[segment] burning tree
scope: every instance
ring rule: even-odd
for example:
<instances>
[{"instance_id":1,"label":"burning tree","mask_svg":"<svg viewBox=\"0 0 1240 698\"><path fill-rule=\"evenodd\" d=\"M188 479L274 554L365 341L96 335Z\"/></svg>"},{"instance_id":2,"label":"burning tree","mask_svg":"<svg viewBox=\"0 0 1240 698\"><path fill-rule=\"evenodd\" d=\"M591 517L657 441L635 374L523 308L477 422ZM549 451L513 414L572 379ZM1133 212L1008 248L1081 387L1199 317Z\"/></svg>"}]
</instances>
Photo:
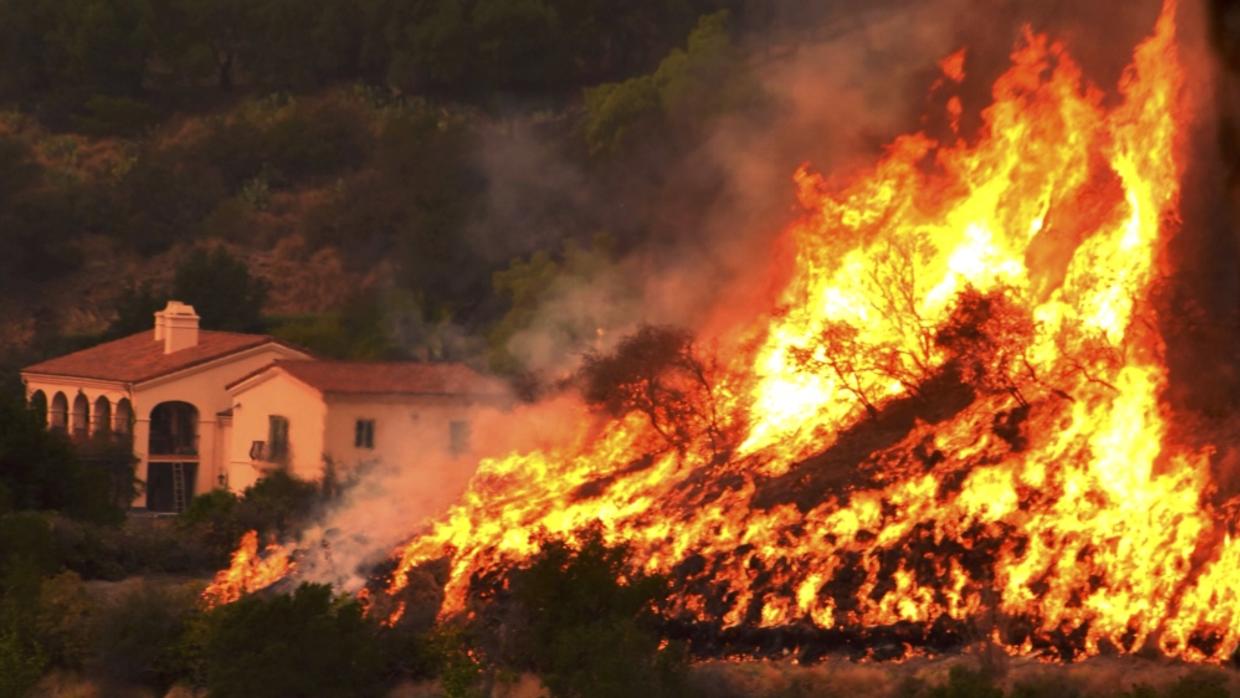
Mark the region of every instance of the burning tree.
<instances>
[{"instance_id":1,"label":"burning tree","mask_svg":"<svg viewBox=\"0 0 1240 698\"><path fill-rule=\"evenodd\" d=\"M718 371L717 365L699 358L689 331L668 327L644 326L626 338L609 354L588 353L579 373L585 400L617 418L635 411L645 415L652 429L671 447L684 452L703 438L714 457L724 457L735 444L736 428L720 410L713 380Z\"/></svg>"}]
</instances>

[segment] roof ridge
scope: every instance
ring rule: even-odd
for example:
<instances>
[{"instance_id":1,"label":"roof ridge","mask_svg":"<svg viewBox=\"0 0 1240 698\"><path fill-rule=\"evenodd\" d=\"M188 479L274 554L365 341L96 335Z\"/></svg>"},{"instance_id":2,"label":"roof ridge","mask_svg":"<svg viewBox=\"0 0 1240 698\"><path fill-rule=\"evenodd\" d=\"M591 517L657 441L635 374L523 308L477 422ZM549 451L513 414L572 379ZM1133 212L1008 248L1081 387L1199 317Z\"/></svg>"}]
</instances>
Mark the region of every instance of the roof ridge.
<instances>
[{"instance_id":1,"label":"roof ridge","mask_svg":"<svg viewBox=\"0 0 1240 698\"><path fill-rule=\"evenodd\" d=\"M136 333L40 361L21 368L21 372L26 373L130 383L144 382L267 344L275 344L299 351L303 351L266 334L244 333L214 330L200 330L198 343L175 352L165 354L162 342L154 341L154 330L145 330Z\"/></svg>"}]
</instances>

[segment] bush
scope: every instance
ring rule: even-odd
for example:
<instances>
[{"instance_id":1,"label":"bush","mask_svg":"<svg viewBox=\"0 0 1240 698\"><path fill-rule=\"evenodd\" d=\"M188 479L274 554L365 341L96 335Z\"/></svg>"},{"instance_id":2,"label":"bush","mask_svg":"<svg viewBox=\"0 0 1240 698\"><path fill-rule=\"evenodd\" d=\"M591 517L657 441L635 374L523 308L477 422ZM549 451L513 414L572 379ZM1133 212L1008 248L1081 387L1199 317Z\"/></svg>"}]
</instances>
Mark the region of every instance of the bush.
<instances>
[{"instance_id":1,"label":"bush","mask_svg":"<svg viewBox=\"0 0 1240 698\"><path fill-rule=\"evenodd\" d=\"M82 668L89 658L94 641L93 626L95 614L95 604L88 594L80 576L74 572L67 571L43 580L40 588L35 621L36 637L52 666L77 670Z\"/></svg>"},{"instance_id":2,"label":"bush","mask_svg":"<svg viewBox=\"0 0 1240 698\"><path fill-rule=\"evenodd\" d=\"M928 685L921 679L907 676L897 688L894 695L900 698L1004 698L1004 693L986 673L963 666L958 665L950 667L947 681L943 683Z\"/></svg>"},{"instance_id":3,"label":"bush","mask_svg":"<svg viewBox=\"0 0 1240 698\"><path fill-rule=\"evenodd\" d=\"M303 528L315 514L325 496L316 484L300 480L279 469L261 479L239 496L223 490L216 490L194 498L185 512L178 517L174 538L195 551L194 562L205 562L209 566L217 568L226 565L241 536L248 530L256 530L262 538L284 538Z\"/></svg>"},{"instance_id":4,"label":"bush","mask_svg":"<svg viewBox=\"0 0 1240 698\"><path fill-rule=\"evenodd\" d=\"M303 106L299 103L290 108L284 116L273 123L263 134L262 152L265 164L279 172L290 182L336 174L359 165L369 149L368 130L356 110L344 104L329 101L319 104Z\"/></svg>"},{"instance_id":5,"label":"bush","mask_svg":"<svg viewBox=\"0 0 1240 698\"><path fill-rule=\"evenodd\" d=\"M210 612L193 634L198 670L213 698L253 698L299 696L343 697L381 695L384 660L379 627L365 618L360 604L350 597L334 597L329 586L304 584L290 594L248 596Z\"/></svg>"},{"instance_id":6,"label":"bush","mask_svg":"<svg viewBox=\"0 0 1240 698\"><path fill-rule=\"evenodd\" d=\"M84 133L100 136L138 136L157 124L161 117L158 111L149 104L131 98L102 95L96 95L87 99L81 114L73 120L76 129Z\"/></svg>"},{"instance_id":7,"label":"bush","mask_svg":"<svg viewBox=\"0 0 1240 698\"><path fill-rule=\"evenodd\" d=\"M322 498L318 488L314 483L301 480L282 470L275 470L246 489L236 508L236 519L242 530L256 529L262 537L268 536L285 537L304 527L311 519L322 502Z\"/></svg>"},{"instance_id":8,"label":"bush","mask_svg":"<svg viewBox=\"0 0 1240 698\"><path fill-rule=\"evenodd\" d=\"M666 596L668 580L629 569L627 548L607 545L598 529L588 529L576 546L560 540L545 541L541 550L529 563L507 574L508 593L501 596L499 620L504 632L478 627L478 636L497 638L488 655L507 668L537 673L556 697L625 698L636 695L653 697L690 695L685 679L687 657L678 644L664 645L655 628L654 606Z\"/></svg>"},{"instance_id":9,"label":"bush","mask_svg":"<svg viewBox=\"0 0 1240 698\"><path fill-rule=\"evenodd\" d=\"M42 675L47 664L46 656L42 652L41 648L12 623L7 612L0 610L0 698L19 698L25 696Z\"/></svg>"},{"instance_id":10,"label":"bush","mask_svg":"<svg viewBox=\"0 0 1240 698\"><path fill-rule=\"evenodd\" d=\"M94 467L95 463L84 463L64 435L46 430L41 416L26 406L21 383L0 378L0 481L9 493L11 506L16 509L38 510L57 509L77 518L101 522L114 523L122 519L124 510L117 502L110 483L114 473L109 465Z\"/></svg>"},{"instance_id":11,"label":"bush","mask_svg":"<svg viewBox=\"0 0 1240 698\"><path fill-rule=\"evenodd\" d=\"M197 613L198 590L189 586L177 587L159 587L144 583L101 607L94 627L93 668L101 674L114 679L148 685L163 690L188 673L188 663L183 640Z\"/></svg>"}]
</instances>

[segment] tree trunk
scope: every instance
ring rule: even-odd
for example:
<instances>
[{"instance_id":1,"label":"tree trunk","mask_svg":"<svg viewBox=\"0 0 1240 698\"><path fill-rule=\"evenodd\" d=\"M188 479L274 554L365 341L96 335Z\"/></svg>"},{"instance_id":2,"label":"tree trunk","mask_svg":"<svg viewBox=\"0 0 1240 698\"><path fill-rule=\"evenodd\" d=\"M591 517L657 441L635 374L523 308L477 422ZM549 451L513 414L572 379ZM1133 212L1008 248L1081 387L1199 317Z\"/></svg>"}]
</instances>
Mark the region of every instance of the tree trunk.
<instances>
[{"instance_id":1,"label":"tree trunk","mask_svg":"<svg viewBox=\"0 0 1240 698\"><path fill-rule=\"evenodd\" d=\"M229 91L234 87L233 76L233 63L234 61L232 52L225 52L218 62L217 83L220 90Z\"/></svg>"}]
</instances>

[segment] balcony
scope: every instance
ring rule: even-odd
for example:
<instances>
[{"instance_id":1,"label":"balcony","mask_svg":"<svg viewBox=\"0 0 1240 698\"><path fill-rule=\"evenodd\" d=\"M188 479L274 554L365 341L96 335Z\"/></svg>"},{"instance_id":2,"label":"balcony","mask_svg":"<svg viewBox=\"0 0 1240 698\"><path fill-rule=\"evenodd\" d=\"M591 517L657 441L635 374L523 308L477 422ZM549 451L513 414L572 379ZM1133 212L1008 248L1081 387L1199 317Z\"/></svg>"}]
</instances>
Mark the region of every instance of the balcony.
<instances>
[{"instance_id":1,"label":"balcony","mask_svg":"<svg viewBox=\"0 0 1240 698\"><path fill-rule=\"evenodd\" d=\"M198 438L196 434L159 433L152 431L148 444L148 458L166 458L175 457L179 459L186 457L198 457Z\"/></svg>"},{"instance_id":2,"label":"balcony","mask_svg":"<svg viewBox=\"0 0 1240 698\"><path fill-rule=\"evenodd\" d=\"M198 454L198 410L191 404L173 401L158 404L151 412L150 429L147 452L149 460L170 460L183 461L196 459Z\"/></svg>"}]
</instances>

